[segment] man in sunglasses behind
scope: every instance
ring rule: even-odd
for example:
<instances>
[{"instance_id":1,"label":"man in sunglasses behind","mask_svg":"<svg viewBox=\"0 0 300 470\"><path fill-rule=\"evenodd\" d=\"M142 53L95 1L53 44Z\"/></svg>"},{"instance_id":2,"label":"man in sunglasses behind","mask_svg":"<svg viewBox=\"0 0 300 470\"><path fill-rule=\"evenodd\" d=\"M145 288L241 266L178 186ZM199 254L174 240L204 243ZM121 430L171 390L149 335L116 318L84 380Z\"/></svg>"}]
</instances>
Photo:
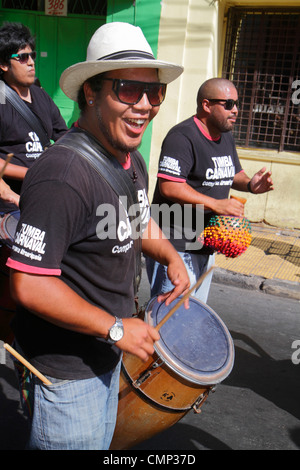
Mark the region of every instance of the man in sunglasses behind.
<instances>
[{"instance_id":1,"label":"man in sunglasses behind","mask_svg":"<svg viewBox=\"0 0 300 470\"><path fill-rule=\"evenodd\" d=\"M35 72L35 62L36 56L35 41L27 27L20 23L5 23L0 30L0 69L1 79L15 94L19 96L30 110L37 116L49 139L56 140L67 131L67 127L58 108L48 94L41 88L34 85L36 79ZM23 179L28 169L32 166L42 153L43 146L35 128L27 122L6 98L3 83L0 82L1 92L0 115L0 158L4 161L9 153L13 153L13 157L5 170L5 180L16 194L20 194ZM17 209L16 205L0 201L0 212L4 214ZM0 171L2 164L0 162Z\"/></svg>"},{"instance_id":2,"label":"man in sunglasses behind","mask_svg":"<svg viewBox=\"0 0 300 470\"><path fill-rule=\"evenodd\" d=\"M20 350L41 373L50 377L51 386L43 386L31 377L34 387L34 409L29 441L30 449L108 449L114 429L117 411L121 352L126 351L145 361L154 351L153 344L160 336L153 327L140 319L132 317L134 310L135 265L142 251L168 266L168 272L173 285L166 302L170 302L189 287L188 275L181 259L169 241L161 238L158 228L153 226L149 211L150 207L147 197L147 173L145 163L137 150L147 125L156 115L165 96L166 84L177 78L182 72L182 67L155 59L140 28L124 23L105 24L97 30L89 43L86 61L67 68L61 76L60 85L67 96L79 104L81 115L75 126L55 144L47 150L26 176L21 197L21 216L9 264L12 269L11 279L14 296L23 307L16 317L13 329ZM114 177L112 187L77 150L82 142L98 154L103 153ZM138 203L128 207L127 191L117 189L125 182L137 199ZM75 148L70 148L70 143L75 141Z\"/></svg>"},{"instance_id":3,"label":"man in sunglasses behind","mask_svg":"<svg viewBox=\"0 0 300 470\"><path fill-rule=\"evenodd\" d=\"M242 169L239 160L231 131L236 121L238 113L238 94L233 82L219 78L212 78L203 83L197 93L197 114L178 124L169 131L162 144L157 181L152 204L159 205L166 204L171 207L176 203L182 206L198 204L204 206L204 213L200 211L185 215L183 210L181 230L179 233L176 219L168 219L162 220L161 229L170 235L170 240L185 262L190 278L191 285L194 285L198 278L214 264L214 254L207 248L196 242L200 232L196 233L201 216L205 226L213 214L243 217L244 206L239 200L227 198L231 187L240 191L249 191L256 194L272 190L273 186L270 173L263 168L250 179ZM169 290L170 285L165 267L151 259L147 259L147 270L152 289L152 295ZM193 295L201 301L206 303L213 274L209 274Z\"/></svg>"}]
</instances>

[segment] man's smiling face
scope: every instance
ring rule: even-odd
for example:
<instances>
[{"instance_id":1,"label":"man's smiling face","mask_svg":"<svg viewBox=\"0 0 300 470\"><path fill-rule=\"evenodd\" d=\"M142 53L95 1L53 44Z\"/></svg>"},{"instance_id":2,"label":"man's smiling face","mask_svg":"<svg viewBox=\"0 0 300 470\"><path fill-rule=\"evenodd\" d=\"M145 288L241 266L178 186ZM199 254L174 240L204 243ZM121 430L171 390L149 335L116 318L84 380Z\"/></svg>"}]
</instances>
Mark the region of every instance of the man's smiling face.
<instances>
[{"instance_id":1,"label":"man's smiling face","mask_svg":"<svg viewBox=\"0 0 300 470\"><path fill-rule=\"evenodd\" d=\"M135 150L140 144L144 133L150 121L155 117L159 110L159 106L153 107L149 102L147 95L145 93L137 104L130 105L120 102L112 88L112 81L108 81L104 80L101 90L95 102L97 117L97 137L109 152L116 156L116 152L129 152ZM109 78L132 80L149 83L158 82L158 78L156 69L146 68L137 68L133 69L116 70L109 72L104 77Z\"/></svg>"}]
</instances>

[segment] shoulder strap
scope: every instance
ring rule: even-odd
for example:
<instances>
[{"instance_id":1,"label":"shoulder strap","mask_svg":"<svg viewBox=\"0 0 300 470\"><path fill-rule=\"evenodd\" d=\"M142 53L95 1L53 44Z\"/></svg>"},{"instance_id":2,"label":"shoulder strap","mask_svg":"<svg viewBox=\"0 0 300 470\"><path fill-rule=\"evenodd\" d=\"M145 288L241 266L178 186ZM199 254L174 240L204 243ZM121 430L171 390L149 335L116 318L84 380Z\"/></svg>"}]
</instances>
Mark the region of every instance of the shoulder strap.
<instances>
[{"instance_id":1,"label":"shoulder strap","mask_svg":"<svg viewBox=\"0 0 300 470\"><path fill-rule=\"evenodd\" d=\"M135 154L135 152L132 152L130 156L131 156L131 160L133 160L134 164L135 165L137 166L146 179L148 179L147 169L146 168L143 164L141 160L138 155Z\"/></svg>"},{"instance_id":2,"label":"shoulder strap","mask_svg":"<svg viewBox=\"0 0 300 470\"><path fill-rule=\"evenodd\" d=\"M16 110L25 120L29 124L39 137L41 143L44 149L50 145L50 140L45 130L42 126L37 116L33 113L19 96L16 92L14 92L3 80L3 86L0 87L0 93L4 94L4 98L8 100L10 103Z\"/></svg>"},{"instance_id":3,"label":"shoulder strap","mask_svg":"<svg viewBox=\"0 0 300 470\"><path fill-rule=\"evenodd\" d=\"M63 136L55 145L64 146L71 149L76 152L88 162L101 177L103 177L117 195L118 197L123 196L127 196L128 204L129 207L138 203L136 192L130 177L117 160L110 155L92 135L81 129L73 128ZM135 263L135 278L134 282L136 295L141 277L141 237L134 236L134 244L136 256Z\"/></svg>"}]
</instances>

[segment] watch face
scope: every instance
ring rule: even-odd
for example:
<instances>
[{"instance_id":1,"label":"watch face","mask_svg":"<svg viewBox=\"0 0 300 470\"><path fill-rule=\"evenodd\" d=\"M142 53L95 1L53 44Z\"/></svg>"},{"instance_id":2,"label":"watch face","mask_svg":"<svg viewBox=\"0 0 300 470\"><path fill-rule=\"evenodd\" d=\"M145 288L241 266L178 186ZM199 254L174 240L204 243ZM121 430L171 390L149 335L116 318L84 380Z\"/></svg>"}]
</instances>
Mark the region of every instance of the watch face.
<instances>
[{"instance_id":1,"label":"watch face","mask_svg":"<svg viewBox=\"0 0 300 470\"><path fill-rule=\"evenodd\" d=\"M113 341L117 341L121 339L123 336L123 330L122 326L115 325L110 331L110 337Z\"/></svg>"}]
</instances>

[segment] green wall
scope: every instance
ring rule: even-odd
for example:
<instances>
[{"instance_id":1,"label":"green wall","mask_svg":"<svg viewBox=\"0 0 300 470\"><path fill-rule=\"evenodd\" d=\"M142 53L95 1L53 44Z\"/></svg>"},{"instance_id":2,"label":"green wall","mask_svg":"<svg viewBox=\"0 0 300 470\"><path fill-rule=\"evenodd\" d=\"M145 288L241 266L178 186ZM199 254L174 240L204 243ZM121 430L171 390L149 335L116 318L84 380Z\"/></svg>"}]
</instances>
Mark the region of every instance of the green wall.
<instances>
[{"instance_id":1,"label":"green wall","mask_svg":"<svg viewBox=\"0 0 300 470\"><path fill-rule=\"evenodd\" d=\"M98 17L86 15L70 15L61 18L45 15L44 12L24 10L2 9L0 0L0 25L5 21L20 22L28 26L36 38L37 59L36 64L36 71L43 87L55 101L69 127L78 117L78 105L65 96L59 86L59 79L63 70L73 64L85 60L88 42L96 29L106 22L124 21L141 27L156 57L157 51L161 6L159 0L108 0L107 11L107 17ZM145 133L140 150L147 164L149 163L152 129L152 122Z\"/></svg>"},{"instance_id":2,"label":"green wall","mask_svg":"<svg viewBox=\"0 0 300 470\"><path fill-rule=\"evenodd\" d=\"M76 120L79 114L77 104L65 96L59 86L59 81L62 71L69 66L77 62L84 61L86 57L86 51L89 40L96 29L106 22L106 18L99 18L75 15L60 18L52 16L46 16L43 12L0 9L0 21L1 25L5 21L22 23L29 27L32 33L36 38L36 48L37 52L36 67L36 74L40 81L42 86L53 99L59 108L63 117L69 126Z\"/></svg>"}]
</instances>

